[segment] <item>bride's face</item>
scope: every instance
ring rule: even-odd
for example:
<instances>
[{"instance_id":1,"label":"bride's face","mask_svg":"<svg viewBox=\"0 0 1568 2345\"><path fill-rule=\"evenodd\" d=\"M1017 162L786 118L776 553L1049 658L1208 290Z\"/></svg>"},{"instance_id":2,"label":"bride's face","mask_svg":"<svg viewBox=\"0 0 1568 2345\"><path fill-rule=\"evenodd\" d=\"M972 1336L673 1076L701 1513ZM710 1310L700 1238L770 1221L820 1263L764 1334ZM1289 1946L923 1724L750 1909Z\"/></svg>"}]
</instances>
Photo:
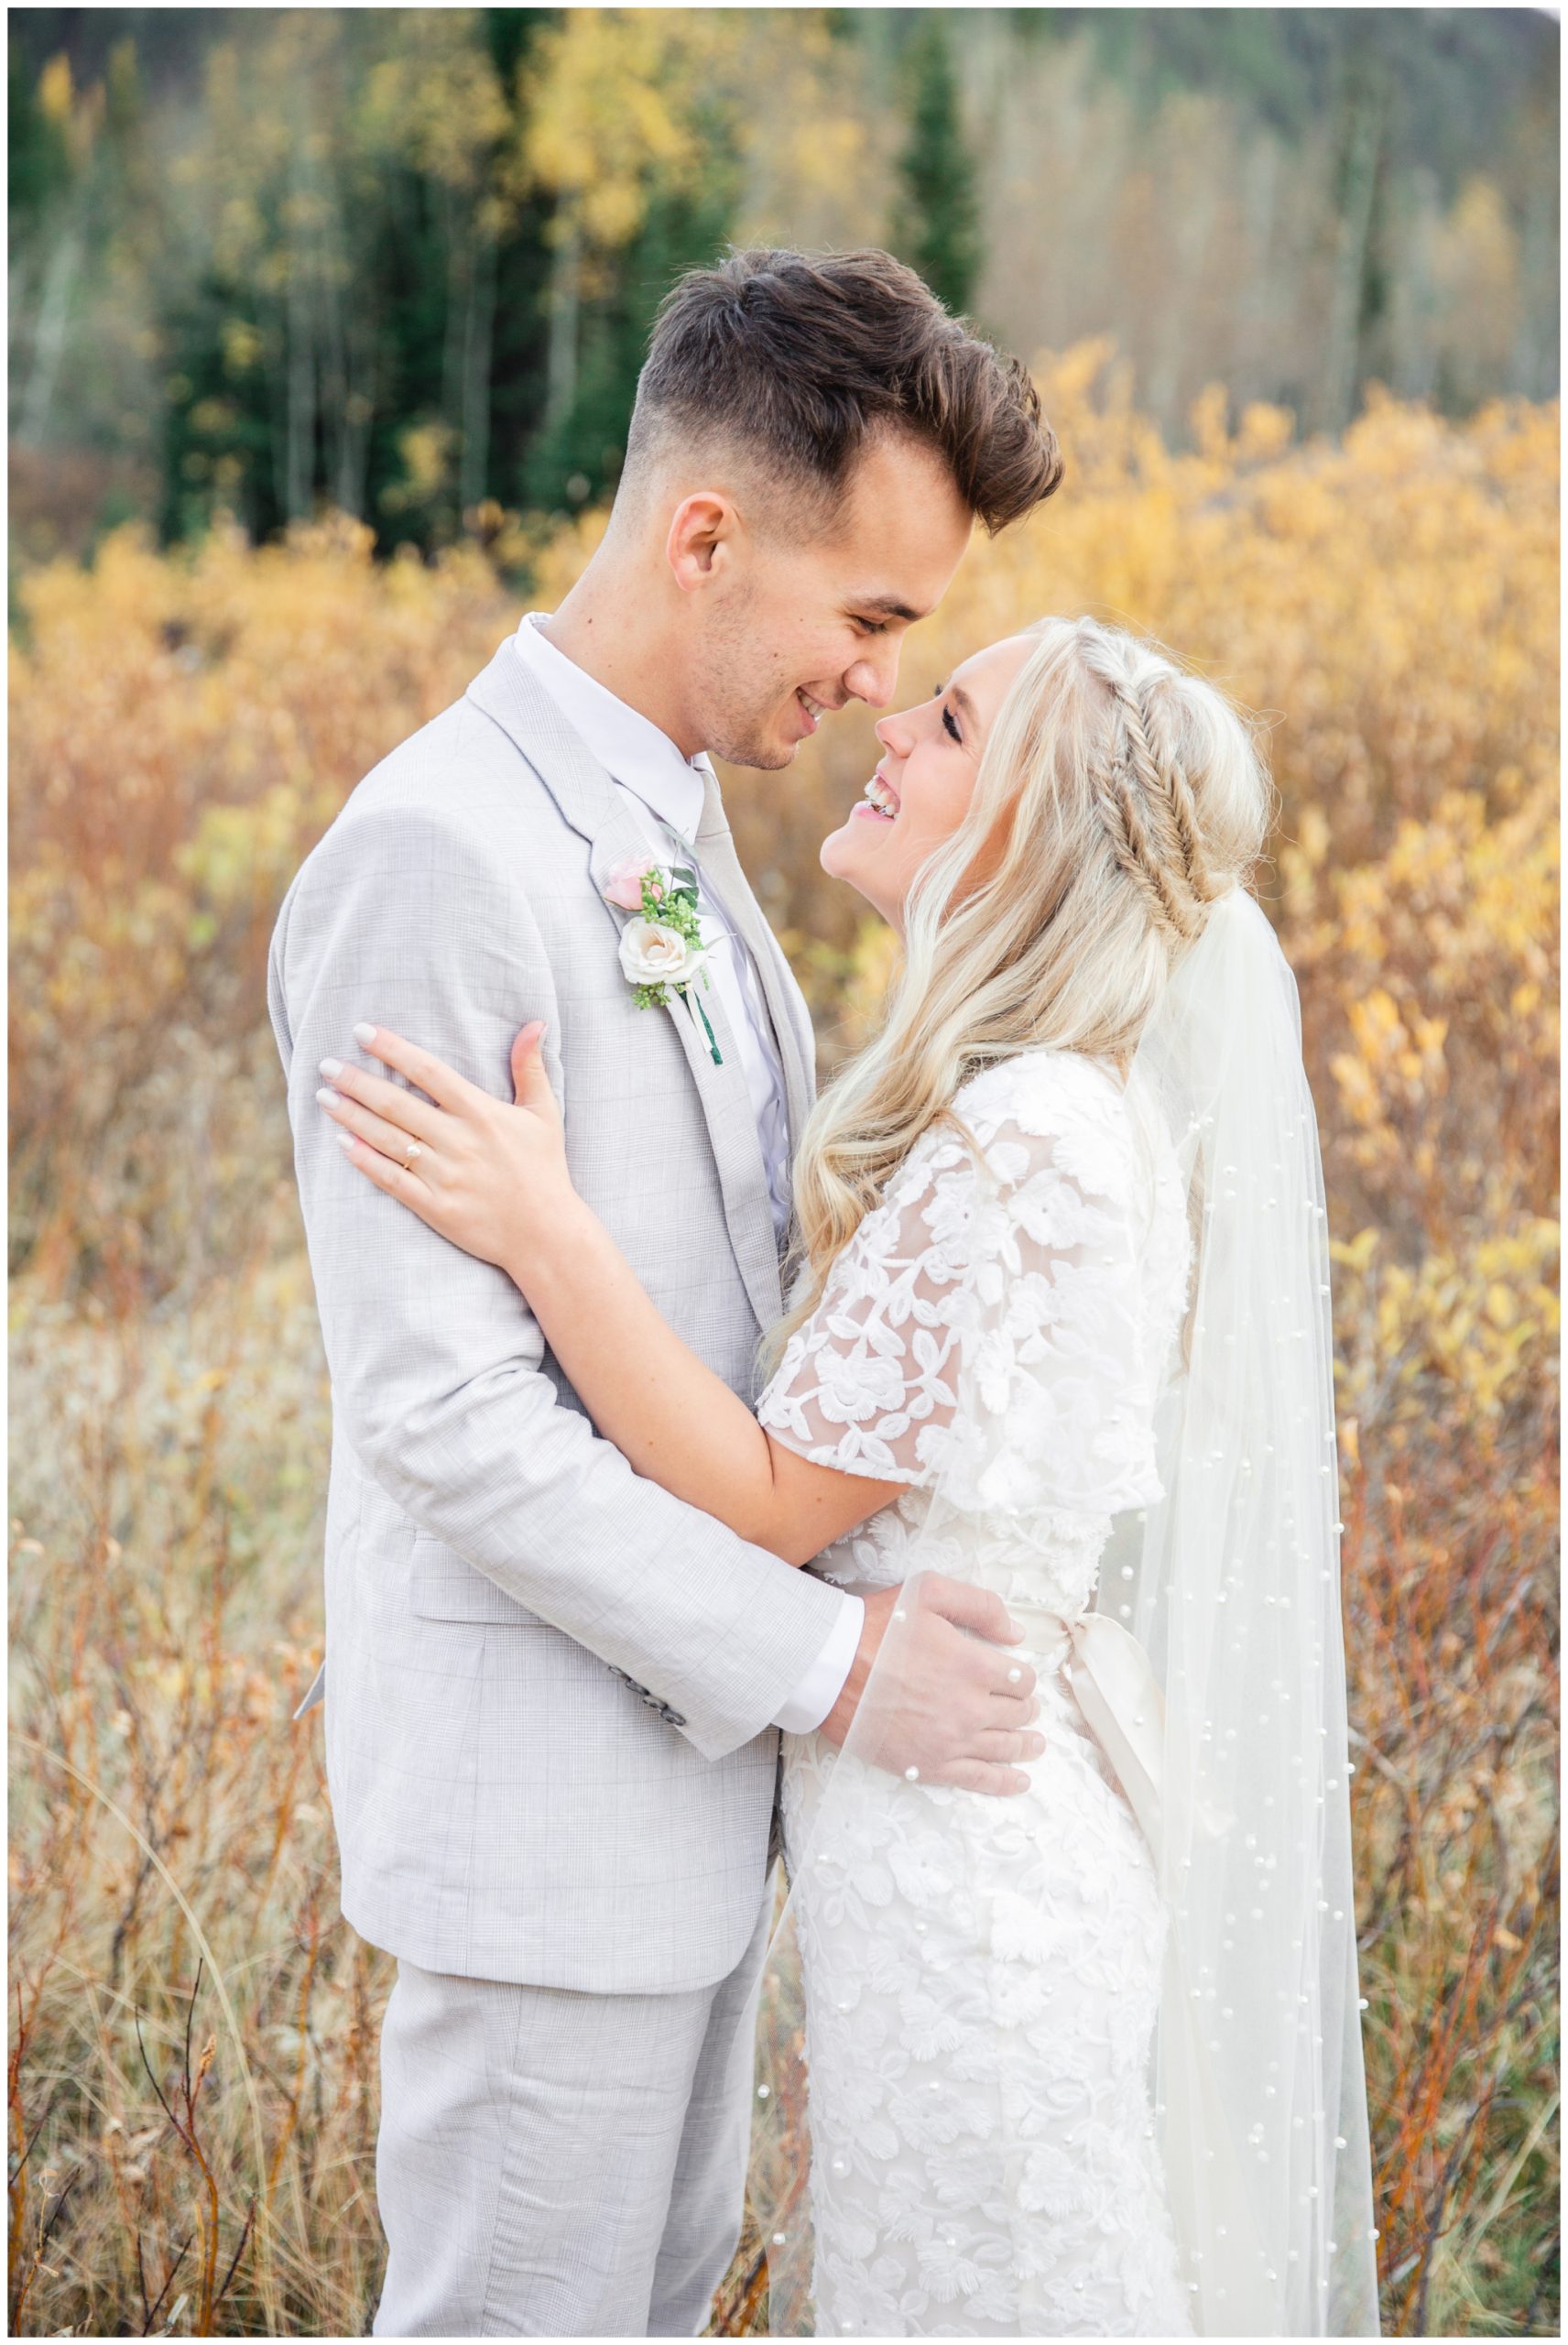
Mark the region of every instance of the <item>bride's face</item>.
<instances>
[{"instance_id":1,"label":"bride's face","mask_svg":"<svg viewBox=\"0 0 1568 2345\"><path fill-rule=\"evenodd\" d=\"M892 926L901 930L903 907L909 889L927 858L956 831L971 803L985 741L1008 691L1038 642L1035 638L1015 637L976 652L954 670L944 689L911 710L878 721L875 729L885 754L847 821L823 842L820 858L823 870L852 884Z\"/></svg>"}]
</instances>

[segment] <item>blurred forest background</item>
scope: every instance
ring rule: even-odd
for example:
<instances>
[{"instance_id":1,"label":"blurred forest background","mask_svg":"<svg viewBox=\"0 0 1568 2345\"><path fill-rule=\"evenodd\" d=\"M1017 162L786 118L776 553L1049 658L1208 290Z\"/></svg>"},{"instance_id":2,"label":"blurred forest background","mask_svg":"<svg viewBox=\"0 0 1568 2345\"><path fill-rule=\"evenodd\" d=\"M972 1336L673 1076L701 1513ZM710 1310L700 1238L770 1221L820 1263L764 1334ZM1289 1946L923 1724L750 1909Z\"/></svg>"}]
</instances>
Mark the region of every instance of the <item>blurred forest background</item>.
<instances>
[{"instance_id":1,"label":"blurred forest background","mask_svg":"<svg viewBox=\"0 0 1568 2345\"><path fill-rule=\"evenodd\" d=\"M1483 11L12 11L11 93L10 1064L11 1116L9 2324L14 2334L363 2334L379 2287L375 2209L377 2028L392 1968L342 1924L320 1719L289 1724L321 1641L326 1382L263 979L282 892L358 779L397 741L453 700L528 606L552 607L603 529L651 310L674 275L731 239L886 243L1031 364L1067 456L1063 488L1018 529L976 543L941 609L910 633L899 695L920 696L967 650L1047 610L1087 610L1151 631L1262 719L1283 816L1260 892L1301 984L1304 1044L1322 1124L1334 1270L1358 1925L1386 2334L1558 2333L1557 1509L1559 444L1556 29L1541 14ZM822 875L816 852L875 760L870 712L854 705L802 748L787 776L727 771L725 796L746 867L806 986L825 1074L873 1030L893 941ZM738 2261L715 2318L723 2334L759 2333L767 2316L757 2241Z\"/></svg>"},{"instance_id":2,"label":"blurred forest background","mask_svg":"<svg viewBox=\"0 0 1568 2345\"><path fill-rule=\"evenodd\" d=\"M167 537L188 538L222 507L259 536L329 503L370 523L380 545L451 543L476 507L570 511L613 488L648 318L673 274L732 237L826 245L881 242L921 269L943 299L1025 354L1109 332L1136 374L1144 409L1172 435L1206 382L1290 407L1308 429L1342 429L1370 379L1460 415L1497 394L1552 395L1558 361L1557 26L1539 12L1484 9L1029 10L165 10L13 9L8 19L13 523L27 553L83 549L107 522L150 513Z\"/></svg>"}]
</instances>

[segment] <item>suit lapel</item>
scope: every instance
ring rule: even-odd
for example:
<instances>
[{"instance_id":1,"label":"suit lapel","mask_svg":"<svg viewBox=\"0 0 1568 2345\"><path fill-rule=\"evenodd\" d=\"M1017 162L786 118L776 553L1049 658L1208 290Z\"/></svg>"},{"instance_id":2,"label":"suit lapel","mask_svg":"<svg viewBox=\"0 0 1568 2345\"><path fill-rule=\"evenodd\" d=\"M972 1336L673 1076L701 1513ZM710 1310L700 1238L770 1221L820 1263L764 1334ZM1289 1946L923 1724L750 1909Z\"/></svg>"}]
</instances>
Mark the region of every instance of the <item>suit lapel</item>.
<instances>
[{"instance_id":1,"label":"suit lapel","mask_svg":"<svg viewBox=\"0 0 1568 2345\"><path fill-rule=\"evenodd\" d=\"M762 1149L739 1050L718 989L711 986L700 994L720 1058L715 1064L706 1036L688 1000L671 995L664 1013L674 1024L702 1105L719 1177L728 1234L760 1328L770 1326L782 1309L779 1260ZM590 874L600 899L612 867L627 856L647 857L649 845L618 795L611 789L613 813L591 843ZM633 915L606 903L604 909L618 931Z\"/></svg>"},{"instance_id":2,"label":"suit lapel","mask_svg":"<svg viewBox=\"0 0 1568 2345\"><path fill-rule=\"evenodd\" d=\"M603 900L608 875L617 861L648 856L649 845L609 777L517 656L508 639L468 689L467 696L506 732L549 791L565 822L589 844L588 871L607 925L606 950L630 915ZM663 1015L672 1020L699 1096L716 1167L728 1233L759 1327L770 1325L782 1309L778 1254L764 1161L738 1049L716 987L701 997L723 1061L715 1066L701 1027L686 1000L673 997Z\"/></svg>"},{"instance_id":3,"label":"suit lapel","mask_svg":"<svg viewBox=\"0 0 1568 2345\"><path fill-rule=\"evenodd\" d=\"M710 774L705 783L704 812L696 840L704 878L749 951L759 976L779 1051L784 1077L791 1155L797 1147L814 1096L814 1042L807 1012L785 957L753 894L735 853L716 781Z\"/></svg>"}]
</instances>

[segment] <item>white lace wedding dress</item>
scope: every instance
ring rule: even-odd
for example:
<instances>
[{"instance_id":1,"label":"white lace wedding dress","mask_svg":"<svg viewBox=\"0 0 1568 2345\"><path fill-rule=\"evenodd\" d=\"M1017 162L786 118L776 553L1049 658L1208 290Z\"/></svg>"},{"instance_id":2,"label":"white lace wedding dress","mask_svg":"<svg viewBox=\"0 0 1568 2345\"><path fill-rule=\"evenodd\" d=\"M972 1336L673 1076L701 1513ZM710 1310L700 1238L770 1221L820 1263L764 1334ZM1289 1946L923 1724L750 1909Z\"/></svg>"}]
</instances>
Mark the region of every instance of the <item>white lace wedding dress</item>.
<instances>
[{"instance_id":1,"label":"white lace wedding dress","mask_svg":"<svg viewBox=\"0 0 1568 2345\"><path fill-rule=\"evenodd\" d=\"M1147 2070L1160 1990L1166 1919L1148 1842L1062 1678L1036 1619L1045 1756L1029 1763L1029 1792L1007 1799L909 1783L839 1755L819 1736L787 1738L783 1802L804 1985L815 2246L814 2328L820 2335L1191 2335L1154 2141ZM965 1084L954 1104L985 1163L949 1128L927 1133L835 1267L821 1305L793 1338L757 1413L776 1437L815 1461L908 1485L898 1500L822 1556L818 1568L838 1582L886 1586L928 1565L1071 1619L1092 1601L1113 1516L1157 1499L1152 1429L1157 1384L1182 1317L1192 1258L1182 1191L1168 1150L1136 1131L1115 1070L1073 1053L1028 1051ZM825 1833L823 1800L842 1768Z\"/></svg>"}]
</instances>

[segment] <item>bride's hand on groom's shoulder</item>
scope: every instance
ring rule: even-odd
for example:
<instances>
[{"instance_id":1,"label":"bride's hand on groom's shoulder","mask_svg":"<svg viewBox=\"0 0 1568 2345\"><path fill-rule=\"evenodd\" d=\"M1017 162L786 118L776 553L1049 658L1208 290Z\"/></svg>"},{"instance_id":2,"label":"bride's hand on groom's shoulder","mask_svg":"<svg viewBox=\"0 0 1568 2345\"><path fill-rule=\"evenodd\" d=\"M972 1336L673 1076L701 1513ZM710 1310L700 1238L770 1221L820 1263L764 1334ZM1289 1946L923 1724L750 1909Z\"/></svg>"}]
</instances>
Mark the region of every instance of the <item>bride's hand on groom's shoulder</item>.
<instances>
[{"instance_id":1,"label":"bride's hand on groom's shoulder","mask_svg":"<svg viewBox=\"0 0 1568 2345\"><path fill-rule=\"evenodd\" d=\"M340 1140L351 1166L462 1249L502 1268L527 1292L528 1268L543 1245L561 1242L564 1222L579 1204L568 1171L561 1118L542 1062L543 1024L535 1020L519 1031L510 1052L516 1104L497 1100L434 1056L386 1028L360 1025L354 1031L360 1047L408 1079L414 1091L333 1058L320 1062L324 1083L316 1099L340 1129Z\"/></svg>"}]
</instances>

